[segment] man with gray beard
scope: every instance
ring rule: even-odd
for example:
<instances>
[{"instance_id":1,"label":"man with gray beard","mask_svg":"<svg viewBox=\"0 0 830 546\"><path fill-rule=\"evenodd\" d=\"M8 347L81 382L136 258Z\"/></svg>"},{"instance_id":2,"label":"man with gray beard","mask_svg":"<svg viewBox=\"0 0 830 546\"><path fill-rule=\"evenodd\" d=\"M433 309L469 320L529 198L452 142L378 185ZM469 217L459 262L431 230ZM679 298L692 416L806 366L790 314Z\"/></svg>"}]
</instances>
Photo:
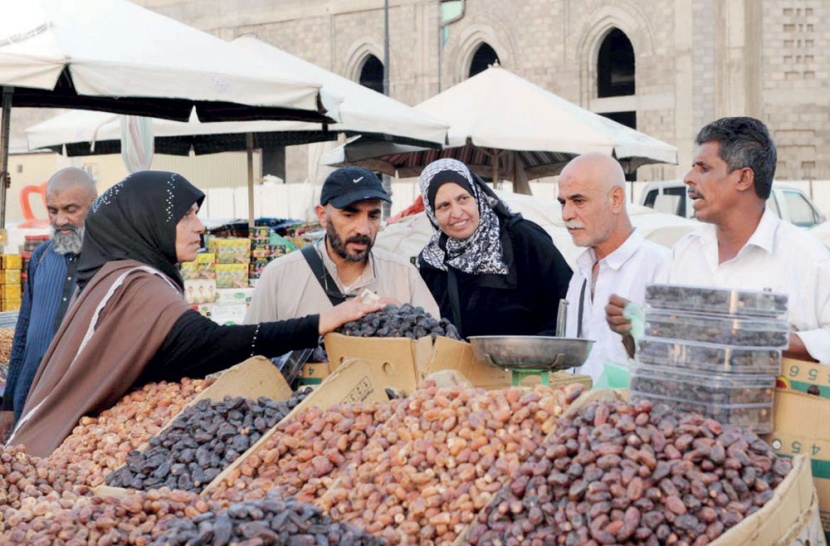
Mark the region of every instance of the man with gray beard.
<instances>
[{"instance_id":1,"label":"man with gray beard","mask_svg":"<svg viewBox=\"0 0 830 546\"><path fill-rule=\"evenodd\" d=\"M33 253L29 262L28 273L15 332L6 387L0 414L0 442L5 442L14 423L19 417L43 356L59 326L75 289L75 272L83 241L84 223L89 207L97 196L96 184L84 170L76 168L65 168L53 175L47 184L45 197L50 222L51 240L39 246Z\"/></svg>"},{"instance_id":2,"label":"man with gray beard","mask_svg":"<svg viewBox=\"0 0 830 546\"><path fill-rule=\"evenodd\" d=\"M326 237L314 246L281 257L266 265L258 282L245 320L247 324L288 319L318 313L367 290L375 293L389 303L400 305L406 303L423 308L437 318L441 317L438 306L415 267L406 259L373 247L381 222L381 201L391 201L376 175L367 169L358 167L346 167L334 171L327 178L322 187L320 204L315 209L320 223L326 230Z\"/></svg>"}]
</instances>

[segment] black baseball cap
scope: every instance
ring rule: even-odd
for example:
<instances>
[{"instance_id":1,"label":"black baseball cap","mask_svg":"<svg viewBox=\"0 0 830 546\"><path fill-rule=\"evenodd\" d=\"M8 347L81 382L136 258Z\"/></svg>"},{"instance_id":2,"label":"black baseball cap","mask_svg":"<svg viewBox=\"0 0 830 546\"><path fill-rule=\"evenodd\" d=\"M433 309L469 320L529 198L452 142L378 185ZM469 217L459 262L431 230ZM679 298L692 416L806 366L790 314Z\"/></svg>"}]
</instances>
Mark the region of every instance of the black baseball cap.
<instances>
[{"instance_id":1,"label":"black baseball cap","mask_svg":"<svg viewBox=\"0 0 830 546\"><path fill-rule=\"evenodd\" d=\"M341 209L359 201L379 199L391 203L391 199L389 195L384 189L378 177L371 171L362 167L349 166L335 170L326 179L323 184L321 194L321 205L330 204L335 207Z\"/></svg>"}]
</instances>

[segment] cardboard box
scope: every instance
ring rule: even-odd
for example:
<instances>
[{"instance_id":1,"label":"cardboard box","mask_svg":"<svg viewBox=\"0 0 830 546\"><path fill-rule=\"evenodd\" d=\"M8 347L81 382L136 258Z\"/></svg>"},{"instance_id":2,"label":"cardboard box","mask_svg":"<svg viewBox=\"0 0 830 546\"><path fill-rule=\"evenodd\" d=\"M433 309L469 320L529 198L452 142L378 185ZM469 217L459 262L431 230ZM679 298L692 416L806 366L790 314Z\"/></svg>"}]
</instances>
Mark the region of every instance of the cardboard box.
<instances>
[{"instance_id":1,"label":"cardboard box","mask_svg":"<svg viewBox=\"0 0 830 546\"><path fill-rule=\"evenodd\" d=\"M825 532L830 532L830 401L820 397L784 389L777 389L775 395L775 431L763 437L779 455L788 456L804 455L810 458L813 480L818 496L820 516Z\"/></svg>"},{"instance_id":2,"label":"cardboard box","mask_svg":"<svg viewBox=\"0 0 830 546\"><path fill-rule=\"evenodd\" d=\"M779 379L779 386L797 391L806 392L813 394L817 394L824 398L830 398L830 363L818 363L792 359L788 358L783 358L781 364L781 375Z\"/></svg>"},{"instance_id":3,"label":"cardboard box","mask_svg":"<svg viewBox=\"0 0 830 546\"><path fill-rule=\"evenodd\" d=\"M305 363L301 371L298 381L299 385L320 385L331 373L331 364L327 362L325 363Z\"/></svg>"},{"instance_id":4,"label":"cardboard box","mask_svg":"<svg viewBox=\"0 0 830 546\"><path fill-rule=\"evenodd\" d=\"M387 376L394 378L395 385L406 393L412 392L428 374L443 370L455 370L460 372L476 387L488 389L504 388L511 385L511 375L508 371L480 362L474 357L471 346L465 342L453 340L445 337L438 337L434 340L428 336L415 340L408 338L367 338L347 336L334 333L325 335L325 344L332 371L336 370L340 363L353 358L364 359L381 368Z\"/></svg>"}]
</instances>

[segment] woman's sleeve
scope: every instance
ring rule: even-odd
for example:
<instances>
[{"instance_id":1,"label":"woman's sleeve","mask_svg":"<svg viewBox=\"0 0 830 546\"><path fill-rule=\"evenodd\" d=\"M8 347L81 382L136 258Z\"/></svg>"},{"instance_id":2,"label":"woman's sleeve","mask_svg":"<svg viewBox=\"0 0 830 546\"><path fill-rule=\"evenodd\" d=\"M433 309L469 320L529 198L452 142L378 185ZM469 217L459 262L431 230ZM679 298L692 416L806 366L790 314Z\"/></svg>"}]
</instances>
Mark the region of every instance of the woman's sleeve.
<instances>
[{"instance_id":1,"label":"woman's sleeve","mask_svg":"<svg viewBox=\"0 0 830 546\"><path fill-rule=\"evenodd\" d=\"M227 368L255 355L262 355L268 357L277 356L296 349L317 347L318 341L318 331L319 315L312 315L302 318L248 325L221 326L193 310L188 310L177 320L157 353L144 372L141 383L164 380L177 381L184 377L201 377Z\"/></svg>"}]
</instances>

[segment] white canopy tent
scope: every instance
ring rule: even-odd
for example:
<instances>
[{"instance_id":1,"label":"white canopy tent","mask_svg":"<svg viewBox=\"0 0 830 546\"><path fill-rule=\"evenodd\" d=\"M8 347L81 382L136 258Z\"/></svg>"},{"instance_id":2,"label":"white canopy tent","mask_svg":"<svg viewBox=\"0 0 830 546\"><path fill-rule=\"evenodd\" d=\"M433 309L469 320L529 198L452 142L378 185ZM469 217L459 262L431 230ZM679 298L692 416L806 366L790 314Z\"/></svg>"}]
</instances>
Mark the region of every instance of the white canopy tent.
<instances>
[{"instance_id":1,"label":"white canopy tent","mask_svg":"<svg viewBox=\"0 0 830 546\"><path fill-rule=\"evenodd\" d=\"M153 132L156 138L156 150L160 153L186 153L192 148L196 154L236 148L241 140L222 136L249 133L283 133L283 143L307 143L332 138L334 133L341 132L377 135L395 140L442 144L446 141L447 125L402 103L251 37L243 36L229 43L245 56L258 59L263 65L284 70L298 77L321 82L323 91L343 98L338 109L341 121L327 126L330 137L320 124L291 121L265 121L202 123L193 115L187 123L161 119L153 119ZM66 147L69 156L111 152L121 137L120 115L100 112L72 111L55 117L26 129L29 149ZM203 136L216 136L207 141Z\"/></svg>"},{"instance_id":2,"label":"white canopy tent","mask_svg":"<svg viewBox=\"0 0 830 546\"><path fill-rule=\"evenodd\" d=\"M0 0L0 84L3 88L3 124L0 133L0 171L7 171L10 106L80 108L187 121L195 107L201 121L257 119L289 119L323 123L339 120L337 109L339 98L320 91L321 82L300 80L289 73L265 68L255 57L247 55L218 38L123 0ZM0 183L0 222L5 220L5 186Z\"/></svg>"},{"instance_id":3,"label":"white canopy tent","mask_svg":"<svg viewBox=\"0 0 830 546\"><path fill-rule=\"evenodd\" d=\"M377 143L361 138L338 148L323 159L329 165L361 164L403 177L417 176L426 165L440 157L454 157L464 162L480 174L498 179L499 175L512 180L517 191L528 193L527 179L556 175L567 162L576 155L592 152L612 155L620 161L626 171L633 172L639 166L651 163L677 163L677 148L582 108L498 66L494 66L417 105L418 111L449 123L448 143L443 150L417 149L390 143Z\"/></svg>"}]
</instances>

